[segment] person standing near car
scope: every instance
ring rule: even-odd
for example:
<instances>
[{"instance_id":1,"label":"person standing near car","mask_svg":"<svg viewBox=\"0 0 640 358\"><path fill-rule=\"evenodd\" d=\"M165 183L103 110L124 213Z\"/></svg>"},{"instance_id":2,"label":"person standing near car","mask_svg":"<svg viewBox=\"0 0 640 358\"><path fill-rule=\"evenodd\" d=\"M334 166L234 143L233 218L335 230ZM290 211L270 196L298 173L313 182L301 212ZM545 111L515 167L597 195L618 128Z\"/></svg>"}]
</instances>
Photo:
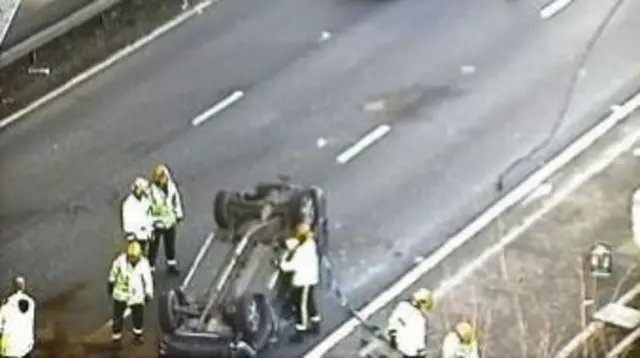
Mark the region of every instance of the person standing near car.
<instances>
[{"instance_id":1,"label":"person standing near car","mask_svg":"<svg viewBox=\"0 0 640 358\"><path fill-rule=\"evenodd\" d=\"M0 357L5 358L26 358L30 357L34 347L35 339L35 300L25 292L26 288L25 278L17 277L12 281L12 287L13 293L5 300L0 308Z\"/></svg>"},{"instance_id":2,"label":"person standing near car","mask_svg":"<svg viewBox=\"0 0 640 358\"><path fill-rule=\"evenodd\" d=\"M152 174L151 195L151 212L154 223L153 239L151 242L149 253L149 259L152 270L154 270L160 244L163 240L167 267L170 273L175 275L179 274L178 264L176 258L176 248L177 226L184 218L182 205L181 196L177 186L171 177L169 170L165 165L157 165L154 169Z\"/></svg>"},{"instance_id":3,"label":"person standing near car","mask_svg":"<svg viewBox=\"0 0 640 358\"><path fill-rule=\"evenodd\" d=\"M291 272L293 277L291 283L293 291L293 301L296 320L295 329L295 333L291 339L294 343L303 341L303 334L309 330L314 333L319 333L320 324L321 318L315 296L315 290L319 280L319 266L320 262L316 243L314 239L310 226L305 223L297 225L295 238L291 238L286 241L287 249L289 254L284 258L280 264L280 269L285 272Z\"/></svg>"},{"instance_id":4,"label":"person standing near car","mask_svg":"<svg viewBox=\"0 0 640 358\"><path fill-rule=\"evenodd\" d=\"M131 187L131 192L123 202L121 211L122 219L122 228L127 241L135 241L139 242L143 252L147 252L148 247L148 242L151 238L153 226L153 220L151 214L151 202L149 199L149 184L147 180L141 177L137 177Z\"/></svg>"},{"instance_id":5,"label":"person standing near car","mask_svg":"<svg viewBox=\"0 0 640 358\"><path fill-rule=\"evenodd\" d=\"M121 341L124 322L124 315L127 308L131 309L131 314L133 325L134 343L139 344L143 344L143 334L144 312L145 305L153 298L154 289L150 267L148 261L142 254L142 250L140 244L136 241L132 241L127 244L126 252L118 256L112 263L108 278L107 290L113 301L112 332L112 339L115 344Z\"/></svg>"}]
</instances>

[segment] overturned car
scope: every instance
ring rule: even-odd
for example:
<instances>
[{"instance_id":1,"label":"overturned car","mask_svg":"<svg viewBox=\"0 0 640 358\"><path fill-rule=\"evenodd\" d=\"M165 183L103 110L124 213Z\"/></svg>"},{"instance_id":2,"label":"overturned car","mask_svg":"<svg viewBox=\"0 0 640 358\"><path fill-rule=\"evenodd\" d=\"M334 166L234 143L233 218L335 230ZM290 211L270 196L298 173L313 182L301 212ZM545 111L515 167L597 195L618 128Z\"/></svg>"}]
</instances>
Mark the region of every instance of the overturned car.
<instances>
[{"instance_id":1,"label":"overturned car","mask_svg":"<svg viewBox=\"0 0 640 358\"><path fill-rule=\"evenodd\" d=\"M172 358L201 358L254 357L278 344L282 322L291 316L288 301L290 275L280 271L276 263L282 258L285 252L284 242L291 234L292 229L299 223L308 223L315 231L318 248L322 253L326 248L328 239L325 195L319 187L291 185L285 177L278 182L258 184L251 192L218 191L214 199L213 214L217 229L214 235L203 247L194 264L193 275L189 274L181 287L169 291L159 298L158 315L160 334L158 353L159 357Z\"/></svg>"}]
</instances>

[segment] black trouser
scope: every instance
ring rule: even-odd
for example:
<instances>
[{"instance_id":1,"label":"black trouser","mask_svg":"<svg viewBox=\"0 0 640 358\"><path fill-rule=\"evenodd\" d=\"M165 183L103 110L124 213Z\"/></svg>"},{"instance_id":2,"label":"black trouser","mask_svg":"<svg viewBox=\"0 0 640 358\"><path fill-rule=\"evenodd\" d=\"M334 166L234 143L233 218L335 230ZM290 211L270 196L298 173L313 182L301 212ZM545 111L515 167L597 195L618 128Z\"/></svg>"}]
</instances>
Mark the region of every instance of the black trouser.
<instances>
[{"instance_id":1,"label":"black trouser","mask_svg":"<svg viewBox=\"0 0 640 358\"><path fill-rule=\"evenodd\" d=\"M127 305L127 303L115 300L113 300L113 316L112 333L114 337L118 336L117 339L122 333L124 322L124 313L127 307L130 307L133 326L133 330L134 334L139 335L143 334L144 312L144 304Z\"/></svg>"},{"instance_id":2,"label":"black trouser","mask_svg":"<svg viewBox=\"0 0 640 358\"><path fill-rule=\"evenodd\" d=\"M174 225L173 227L165 229L155 229L153 234L153 238L150 244L149 250L149 254L148 258L151 266L155 266L159 249L161 239L164 244L164 250L168 266L169 265L176 265L176 252L175 248L176 234L176 226Z\"/></svg>"},{"instance_id":3,"label":"black trouser","mask_svg":"<svg viewBox=\"0 0 640 358\"><path fill-rule=\"evenodd\" d=\"M308 330L310 323L316 324L319 323L320 319L315 297L315 287L312 286L293 287L293 302L295 306L296 326L296 330L301 331Z\"/></svg>"}]
</instances>

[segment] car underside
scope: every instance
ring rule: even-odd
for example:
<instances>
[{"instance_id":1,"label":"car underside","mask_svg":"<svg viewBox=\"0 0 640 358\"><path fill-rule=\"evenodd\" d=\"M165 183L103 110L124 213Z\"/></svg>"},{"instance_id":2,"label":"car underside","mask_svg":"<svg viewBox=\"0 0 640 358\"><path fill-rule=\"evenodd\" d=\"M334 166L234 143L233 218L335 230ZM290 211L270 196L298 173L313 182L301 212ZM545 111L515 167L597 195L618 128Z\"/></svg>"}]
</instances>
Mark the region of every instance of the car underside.
<instances>
[{"instance_id":1,"label":"car underside","mask_svg":"<svg viewBox=\"0 0 640 358\"><path fill-rule=\"evenodd\" d=\"M293 228L300 223L308 223L316 234L319 251L325 251L328 236L324 193L319 187L294 185L282 179L278 182L257 184L251 192L219 191L214 198L213 215L217 228L211 241L194 264L194 274L181 286L160 296L158 308L158 319L161 336L158 349L160 358L199 358L254 357L260 352L270 349L279 342L283 324L292 314L288 301L290 275L279 271L277 264L286 254L284 242L292 233Z\"/></svg>"}]
</instances>

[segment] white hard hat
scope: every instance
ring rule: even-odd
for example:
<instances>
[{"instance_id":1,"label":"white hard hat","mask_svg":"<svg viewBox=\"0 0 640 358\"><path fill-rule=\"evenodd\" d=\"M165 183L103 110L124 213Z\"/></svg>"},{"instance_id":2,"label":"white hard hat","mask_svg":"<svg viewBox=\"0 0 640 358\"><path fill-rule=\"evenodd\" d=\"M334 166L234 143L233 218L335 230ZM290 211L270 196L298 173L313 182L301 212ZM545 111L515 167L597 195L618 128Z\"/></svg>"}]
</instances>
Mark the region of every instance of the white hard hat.
<instances>
[{"instance_id":1,"label":"white hard hat","mask_svg":"<svg viewBox=\"0 0 640 358\"><path fill-rule=\"evenodd\" d=\"M141 177L137 177L139 178L136 178L132 185L131 190L133 191L137 190L141 190L145 191L149 187L149 183L146 178Z\"/></svg>"},{"instance_id":2,"label":"white hard hat","mask_svg":"<svg viewBox=\"0 0 640 358\"><path fill-rule=\"evenodd\" d=\"M431 291L425 288L421 288L414 292L412 296L413 300L418 301L423 301L432 299L433 296Z\"/></svg>"}]
</instances>

